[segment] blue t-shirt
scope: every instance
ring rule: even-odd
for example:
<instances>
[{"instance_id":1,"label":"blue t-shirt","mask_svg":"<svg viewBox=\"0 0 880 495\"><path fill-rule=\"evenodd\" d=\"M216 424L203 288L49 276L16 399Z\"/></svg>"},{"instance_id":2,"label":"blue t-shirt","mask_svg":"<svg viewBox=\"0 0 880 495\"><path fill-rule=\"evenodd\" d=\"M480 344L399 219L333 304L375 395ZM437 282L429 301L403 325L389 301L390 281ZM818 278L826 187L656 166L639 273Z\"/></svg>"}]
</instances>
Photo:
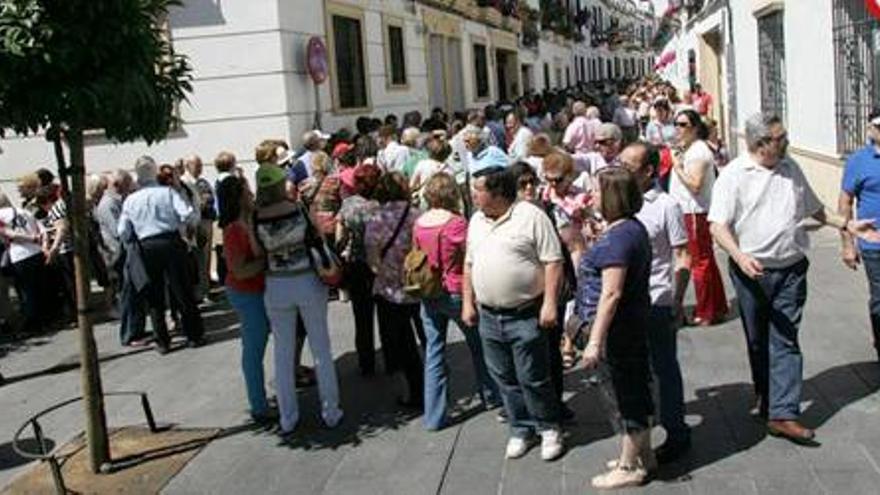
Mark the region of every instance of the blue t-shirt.
<instances>
[{"instance_id":1,"label":"blue t-shirt","mask_svg":"<svg viewBox=\"0 0 880 495\"><path fill-rule=\"evenodd\" d=\"M580 318L585 322L594 320L602 288L602 270L611 267L627 267L622 297L618 305L608 336L610 347L616 341L627 346L638 344L638 339L631 338L637 335L646 336L646 323L649 315L651 302L649 293L652 252L648 234L642 223L635 219L629 219L608 230L581 259L578 271L578 292L576 300L576 310Z\"/></svg>"},{"instance_id":2,"label":"blue t-shirt","mask_svg":"<svg viewBox=\"0 0 880 495\"><path fill-rule=\"evenodd\" d=\"M857 218L862 219L880 219L880 154L873 145L869 145L850 155L846 164L841 189L857 199ZM860 239L859 247L864 250L880 250L880 243L874 243L866 242Z\"/></svg>"}]
</instances>

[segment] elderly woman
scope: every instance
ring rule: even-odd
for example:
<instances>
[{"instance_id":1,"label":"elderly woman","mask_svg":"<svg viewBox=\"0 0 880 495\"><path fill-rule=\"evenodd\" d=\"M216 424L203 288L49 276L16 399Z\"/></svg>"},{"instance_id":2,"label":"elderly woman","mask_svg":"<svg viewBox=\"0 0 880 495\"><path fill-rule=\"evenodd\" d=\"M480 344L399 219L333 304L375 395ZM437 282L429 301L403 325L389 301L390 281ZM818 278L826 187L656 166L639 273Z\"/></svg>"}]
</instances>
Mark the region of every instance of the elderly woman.
<instances>
[{"instance_id":1,"label":"elderly woman","mask_svg":"<svg viewBox=\"0 0 880 495\"><path fill-rule=\"evenodd\" d=\"M543 162L545 157L553 151L553 146L550 137L544 133L540 133L533 136L529 142L527 156L522 160L531 166L539 178L543 176Z\"/></svg>"},{"instance_id":2,"label":"elderly woman","mask_svg":"<svg viewBox=\"0 0 880 495\"><path fill-rule=\"evenodd\" d=\"M4 193L0 191L0 239L8 253L10 265L9 270L20 297L21 314L24 318L23 329L27 332L39 332L45 315L43 305L48 302L42 297L44 276L43 270L44 258L41 246L41 232L39 224L31 213L25 209L15 208Z\"/></svg>"},{"instance_id":3,"label":"elderly woman","mask_svg":"<svg viewBox=\"0 0 880 495\"><path fill-rule=\"evenodd\" d=\"M336 236L338 249L347 266L345 283L350 295L355 326L355 343L361 375L372 376L375 372L374 319L374 303L372 293L374 276L367 262L364 236L366 224L379 207L379 203L372 199L381 173L377 165L365 164L356 167L353 177L355 194L344 199L337 217L337 231Z\"/></svg>"},{"instance_id":4,"label":"elderly woman","mask_svg":"<svg viewBox=\"0 0 880 495\"><path fill-rule=\"evenodd\" d=\"M375 198L381 206L366 224L365 237L366 254L369 265L376 276L373 287L386 370L390 374L403 370L408 386L408 396L398 401L404 407L421 408L423 404L423 370L414 333L423 335L422 324L419 315L419 301L403 291L403 262L410 249L414 222L419 215L418 208L412 207L409 200L410 194L405 176L399 172L391 172L381 176L375 192Z\"/></svg>"},{"instance_id":5,"label":"elderly woman","mask_svg":"<svg viewBox=\"0 0 880 495\"><path fill-rule=\"evenodd\" d=\"M335 237L336 227L336 216L341 206L341 189L342 185L339 174L329 156L323 152L315 152L312 157L312 176L303 182L301 198L316 220L316 224L322 234L332 241Z\"/></svg>"},{"instance_id":6,"label":"elderly woman","mask_svg":"<svg viewBox=\"0 0 880 495\"><path fill-rule=\"evenodd\" d=\"M621 452L618 459L609 463L610 472L592 478L592 485L599 490L639 485L646 482L649 472L656 468L656 460L650 445L650 417L654 413L649 383L650 379L647 326L650 310L649 284L652 252L647 230L635 217L642 205L642 194L632 174L624 168L612 167L598 172L595 201L606 223L604 233L580 261L578 294L576 300L578 316L591 325L589 341L583 356L584 366L590 369L606 364L617 405L616 419L623 435Z\"/></svg>"},{"instance_id":7,"label":"elderly woman","mask_svg":"<svg viewBox=\"0 0 880 495\"><path fill-rule=\"evenodd\" d=\"M410 180L410 188L414 191L418 191L421 195L421 189L433 175L443 172L451 174L454 172L451 165L447 161L452 152L452 148L443 135L432 135L426 142L427 157L419 161L412 174Z\"/></svg>"},{"instance_id":8,"label":"elderly woman","mask_svg":"<svg viewBox=\"0 0 880 495\"><path fill-rule=\"evenodd\" d=\"M682 208L688 233L688 250L692 260L691 270L696 294L696 306L692 323L699 326L712 325L722 320L728 310L724 286L715 258L707 216L712 197L712 191L716 175L714 154L706 142L709 131L699 114L692 110L685 110L676 115L677 145L672 157L673 163L669 192Z\"/></svg>"},{"instance_id":9,"label":"elderly woman","mask_svg":"<svg viewBox=\"0 0 880 495\"><path fill-rule=\"evenodd\" d=\"M426 345L425 356L424 427L429 430L440 430L448 424L447 408L448 404L448 375L445 350L449 323L453 320L464 335L465 341L470 351L478 384L478 393L487 409L496 407L501 403L497 387L489 375L483 355L482 345L476 328L469 327L461 320L463 263L467 233L467 220L460 214L461 206L460 196L454 179L449 174L439 173L432 177L425 186L424 197L429 209L417 219L413 231L413 245L418 247L427 254L429 263L440 270L443 290L439 297L421 300L421 318L425 329Z\"/></svg>"},{"instance_id":10,"label":"elderly woman","mask_svg":"<svg viewBox=\"0 0 880 495\"><path fill-rule=\"evenodd\" d=\"M533 135L532 131L527 127L523 125L522 117L520 113L513 111L508 113L505 119L506 138L508 155L514 160L525 158L529 141Z\"/></svg>"},{"instance_id":11,"label":"elderly woman","mask_svg":"<svg viewBox=\"0 0 880 495\"><path fill-rule=\"evenodd\" d=\"M307 333L312 355L316 365L321 408L321 418L326 427L333 428L341 422L343 414L339 406L338 384L329 337L327 319L328 289L318 277L309 253L320 237L302 204L288 199L286 191L286 173L276 164L277 146L269 141L257 147L256 158L260 164L257 173L258 196L261 200L253 223L259 246L266 254L267 261L265 303L274 340L274 354L281 432L285 436L293 432L299 420L299 408L296 394L295 371L296 340L295 333L297 316L301 314Z\"/></svg>"}]
</instances>

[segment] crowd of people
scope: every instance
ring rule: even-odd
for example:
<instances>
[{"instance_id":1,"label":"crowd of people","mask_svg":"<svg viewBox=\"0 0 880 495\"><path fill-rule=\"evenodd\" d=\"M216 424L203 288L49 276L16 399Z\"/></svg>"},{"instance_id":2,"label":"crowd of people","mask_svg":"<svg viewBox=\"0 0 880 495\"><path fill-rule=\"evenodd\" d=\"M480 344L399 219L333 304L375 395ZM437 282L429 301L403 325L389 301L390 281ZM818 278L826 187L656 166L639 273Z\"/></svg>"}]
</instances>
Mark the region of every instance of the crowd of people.
<instances>
[{"instance_id":1,"label":"crowd of people","mask_svg":"<svg viewBox=\"0 0 880 495\"><path fill-rule=\"evenodd\" d=\"M778 117L757 114L744 124L746 151L731 162L711 114L712 98L698 87L681 98L673 86L650 78L612 91L581 86L448 116L437 108L425 119L416 111L383 119L358 118L355 130L305 132L298 149L281 139L265 139L255 147L256 175L247 178L229 151L216 155L217 181L206 181L198 155L161 165L145 155L134 164L134 177L124 169L89 179L89 201L95 274L120 318L120 343L135 346L148 342L144 322L149 315L155 349L163 355L171 350L171 326L196 348L206 341L198 304L208 296L214 270L241 324L241 365L252 419L291 436L300 420L296 389L317 382L323 425L333 429L344 417L328 327L328 302L334 298L351 305L359 370L364 377L377 373L374 325L377 321L383 371L406 381L399 407L423 411L423 428L437 431L451 424L446 345L451 322L461 331L472 360L476 396L511 428L505 456L522 458L538 440L543 460L552 461L565 454L563 426L578 415L563 400L563 373L580 361L604 390L611 419L621 435L620 455L591 481L599 489L645 484L658 467L685 455L691 444L676 342L680 325L713 326L729 316L728 300L713 246L726 250L746 338L755 392L755 415L767 423L768 432L798 442L811 442L815 433L799 422L802 375L798 330L806 297L807 241L802 222L809 217L842 230L845 262L853 266L864 258L872 284L872 318L877 346L880 308L875 205L863 206L868 170L846 171L843 216L826 212L787 149L787 133ZM63 195L50 173L42 171L19 180L20 208L0 194L0 230L8 255L2 271L15 281L27 331L37 331L73 310L72 248ZM270 334L273 340L277 413L267 399L264 359ZM655 415L666 433L665 443L652 449L650 433ZM683 297L692 278L697 301L692 316L683 311ZM299 365L306 341L315 364L314 370ZM853 198L859 198L859 220L852 220ZM880 113L871 132L880 133Z\"/></svg>"}]
</instances>

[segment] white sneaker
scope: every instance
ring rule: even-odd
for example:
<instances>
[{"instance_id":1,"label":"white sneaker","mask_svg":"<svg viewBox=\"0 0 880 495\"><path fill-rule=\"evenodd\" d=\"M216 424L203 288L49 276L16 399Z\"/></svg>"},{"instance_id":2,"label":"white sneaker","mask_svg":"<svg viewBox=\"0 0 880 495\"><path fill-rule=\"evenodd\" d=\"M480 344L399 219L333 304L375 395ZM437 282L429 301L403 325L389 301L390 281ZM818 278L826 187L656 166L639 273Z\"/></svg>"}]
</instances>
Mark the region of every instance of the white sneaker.
<instances>
[{"instance_id":1,"label":"white sneaker","mask_svg":"<svg viewBox=\"0 0 880 495\"><path fill-rule=\"evenodd\" d=\"M551 461L560 457L563 453L564 449L561 430L552 429L550 430L541 431L542 442L541 443L541 458L546 461Z\"/></svg>"},{"instance_id":2,"label":"white sneaker","mask_svg":"<svg viewBox=\"0 0 880 495\"><path fill-rule=\"evenodd\" d=\"M517 459L523 457L527 452L531 446L532 443L530 439L515 437L511 437L508 442L505 455L507 459Z\"/></svg>"}]
</instances>

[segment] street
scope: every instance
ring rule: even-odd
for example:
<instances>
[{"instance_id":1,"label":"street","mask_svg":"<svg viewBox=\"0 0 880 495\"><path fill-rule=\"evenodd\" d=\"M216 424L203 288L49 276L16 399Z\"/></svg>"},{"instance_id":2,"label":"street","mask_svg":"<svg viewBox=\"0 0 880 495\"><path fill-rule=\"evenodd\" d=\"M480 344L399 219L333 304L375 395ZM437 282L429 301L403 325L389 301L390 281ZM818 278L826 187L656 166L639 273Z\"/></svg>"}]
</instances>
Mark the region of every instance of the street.
<instances>
[{"instance_id":1,"label":"street","mask_svg":"<svg viewBox=\"0 0 880 495\"><path fill-rule=\"evenodd\" d=\"M336 431L322 430L316 418L317 396L315 389L306 390L300 431L289 446L271 433L238 428L207 446L163 489L166 494L216 493L355 494L590 494L589 480L617 452L618 440L605 418L597 392L587 387L581 370L567 375L568 404L577 414L577 422L567 429L568 453L556 463L541 462L536 449L519 461L503 460L506 429L493 414L479 411L472 396L468 352L456 331L449 346L452 390L459 422L442 432L423 432L419 418L396 411L395 400L401 385L383 376L365 380L358 375L349 307L332 303L330 324L346 419ZM765 435L763 427L749 416L751 394L744 344L738 319L713 328L681 330L678 350L685 378L688 421L693 427L694 448L684 461L661 469L659 479L632 493L796 494L874 494L880 480L880 431L875 425L880 409L880 367L869 344L864 274L846 271L838 261L836 234L826 229L814 235L809 297L801 335L805 358L804 423L817 428L818 448L801 447ZM96 327L105 391L140 390L148 392L158 421L184 427L235 428L249 419L239 367L239 345L235 315L223 308L210 308L203 313L210 332L210 345L196 350L180 350L163 357L150 350L125 350L118 345L113 323ZM75 331L66 331L16 344L5 344L0 366L9 383L0 389L0 427L6 440L30 414L77 394L79 383ZM59 410L43 425L46 435L60 445L83 428L79 406ZM144 423L138 401L112 398L106 402L109 426ZM0 446L0 486L28 467L12 452L8 440ZM658 430L655 444L663 438Z\"/></svg>"}]
</instances>

